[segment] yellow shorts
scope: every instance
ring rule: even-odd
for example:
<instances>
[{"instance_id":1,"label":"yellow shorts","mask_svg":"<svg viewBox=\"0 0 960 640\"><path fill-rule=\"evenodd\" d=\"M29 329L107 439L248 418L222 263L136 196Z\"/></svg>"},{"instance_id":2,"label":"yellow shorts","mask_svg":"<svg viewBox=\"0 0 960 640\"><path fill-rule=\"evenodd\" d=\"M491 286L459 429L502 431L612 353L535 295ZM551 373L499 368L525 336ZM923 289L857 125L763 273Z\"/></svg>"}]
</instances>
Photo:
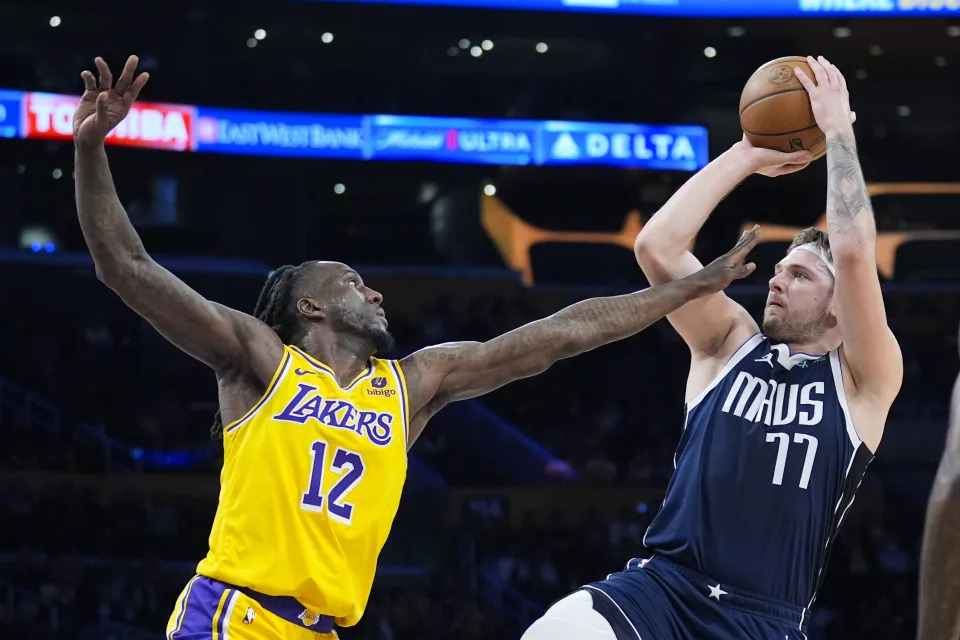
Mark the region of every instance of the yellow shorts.
<instances>
[{"instance_id":1,"label":"yellow shorts","mask_svg":"<svg viewBox=\"0 0 960 640\"><path fill-rule=\"evenodd\" d=\"M189 581L179 597L166 629L165 640L334 640L338 637L329 618L312 614L291 598L280 598L265 596L254 598L246 592L204 576L196 576Z\"/></svg>"}]
</instances>

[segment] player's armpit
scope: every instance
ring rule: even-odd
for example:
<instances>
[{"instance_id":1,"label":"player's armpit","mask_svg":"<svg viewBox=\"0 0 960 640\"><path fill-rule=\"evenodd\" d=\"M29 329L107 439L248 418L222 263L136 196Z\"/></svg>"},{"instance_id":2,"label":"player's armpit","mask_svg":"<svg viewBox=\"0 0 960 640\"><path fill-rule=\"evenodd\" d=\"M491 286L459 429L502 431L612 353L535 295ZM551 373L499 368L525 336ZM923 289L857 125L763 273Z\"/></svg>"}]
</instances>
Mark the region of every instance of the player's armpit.
<instances>
[{"instance_id":1,"label":"player's armpit","mask_svg":"<svg viewBox=\"0 0 960 640\"><path fill-rule=\"evenodd\" d=\"M100 279L120 296L126 304L146 320L175 346L214 369L222 377L252 374L266 385L275 372L283 355L283 345L275 332L256 318L208 300L147 255L124 261L121 267L107 274L99 273Z\"/></svg>"}]
</instances>

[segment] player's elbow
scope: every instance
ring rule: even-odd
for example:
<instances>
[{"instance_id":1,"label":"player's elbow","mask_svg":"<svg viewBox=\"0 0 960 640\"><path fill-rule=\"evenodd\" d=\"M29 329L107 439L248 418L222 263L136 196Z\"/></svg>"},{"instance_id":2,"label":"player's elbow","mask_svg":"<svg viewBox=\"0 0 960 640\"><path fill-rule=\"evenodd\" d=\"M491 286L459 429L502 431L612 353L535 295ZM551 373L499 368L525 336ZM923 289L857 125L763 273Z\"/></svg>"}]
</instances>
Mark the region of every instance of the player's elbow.
<instances>
[{"instance_id":1,"label":"player's elbow","mask_svg":"<svg viewBox=\"0 0 960 640\"><path fill-rule=\"evenodd\" d=\"M114 291L121 295L135 288L137 280L144 272L145 264L149 257L126 256L122 258L114 258L106 260L95 260L95 274L99 281Z\"/></svg>"},{"instance_id":2,"label":"player's elbow","mask_svg":"<svg viewBox=\"0 0 960 640\"><path fill-rule=\"evenodd\" d=\"M570 337L566 337L557 340L549 349L540 350L518 359L515 364L513 371L517 379L529 378L543 373L559 361L574 357L588 351L597 345L592 345L581 339Z\"/></svg>"},{"instance_id":3,"label":"player's elbow","mask_svg":"<svg viewBox=\"0 0 960 640\"><path fill-rule=\"evenodd\" d=\"M638 264L642 267L649 267L661 261L665 248L665 244L663 239L657 234L655 229L651 230L644 228L638 235L634 243L634 253Z\"/></svg>"}]
</instances>

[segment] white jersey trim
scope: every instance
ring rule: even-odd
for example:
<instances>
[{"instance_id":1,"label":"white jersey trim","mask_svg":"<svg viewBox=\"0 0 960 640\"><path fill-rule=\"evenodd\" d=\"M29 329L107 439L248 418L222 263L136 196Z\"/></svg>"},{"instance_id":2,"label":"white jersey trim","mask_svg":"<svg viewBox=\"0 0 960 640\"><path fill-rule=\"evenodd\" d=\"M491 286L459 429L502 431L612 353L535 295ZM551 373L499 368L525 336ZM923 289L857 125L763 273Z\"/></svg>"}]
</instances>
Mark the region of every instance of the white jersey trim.
<instances>
[{"instance_id":1,"label":"white jersey trim","mask_svg":"<svg viewBox=\"0 0 960 640\"><path fill-rule=\"evenodd\" d=\"M724 379L737 364L760 344L766 337L759 331L746 341L731 357L720 372L712 381L695 399L688 403L686 410L688 414Z\"/></svg>"},{"instance_id":2,"label":"white jersey trim","mask_svg":"<svg viewBox=\"0 0 960 640\"><path fill-rule=\"evenodd\" d=\"M836 390L838 400L844 416L847 433L855 452L862 443L851 417L844 388L839 352L835 350L830 352L830 363Z\"/></svg>"},{"instance_id":3,"label":"white jersey trim","mask_svg":"<svg viewBox=\"0 0 960 640\"><path fill-rule=\"evenodd\" d=\"M225 613L223 618L224 622L221 634L220 633L222 640L229 640L230 636L229 628L233 613L237 600L240 595L240 591L234 591L229 598Z\"/></svg>"}]
</instances>

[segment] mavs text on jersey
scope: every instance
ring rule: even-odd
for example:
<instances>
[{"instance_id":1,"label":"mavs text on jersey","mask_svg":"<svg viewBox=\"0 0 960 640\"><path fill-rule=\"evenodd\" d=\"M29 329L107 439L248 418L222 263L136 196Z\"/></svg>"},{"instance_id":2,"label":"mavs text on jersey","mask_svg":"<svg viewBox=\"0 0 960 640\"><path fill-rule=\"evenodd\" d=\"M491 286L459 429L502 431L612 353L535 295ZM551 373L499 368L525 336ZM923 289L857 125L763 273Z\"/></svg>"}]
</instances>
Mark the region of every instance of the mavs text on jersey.
<instances>
[{"instance_id":1,"label":"mavs text on jersey","mask_svg":"<svg viewBox=\"0 0 960 640\"><path fill-rule=\"evenodd\" d=\"M627 570L586 587L594 596L595 606L610 620L620 619L626 632L618 637L649 637L770 638L804 638L808 609L815 599L833 542L873 455L857 435L846 403L839 351L818 355L791 353L787 344L775 344L759 332L738 349L709 387L687 405L684 430L675 457L675 469L661 509L649 527L643 543L652 553L651 559L630 561ZM678 619L678 612L699 608L707 607L690 621ZM749 619L729 612L738 610L763 614ZM676 620L654 620L653 609ZM647 582L655 583L663 594L644 589ZM762 618L770 619L771 628L763 628Z\"/></svg>"}]
</instances>

